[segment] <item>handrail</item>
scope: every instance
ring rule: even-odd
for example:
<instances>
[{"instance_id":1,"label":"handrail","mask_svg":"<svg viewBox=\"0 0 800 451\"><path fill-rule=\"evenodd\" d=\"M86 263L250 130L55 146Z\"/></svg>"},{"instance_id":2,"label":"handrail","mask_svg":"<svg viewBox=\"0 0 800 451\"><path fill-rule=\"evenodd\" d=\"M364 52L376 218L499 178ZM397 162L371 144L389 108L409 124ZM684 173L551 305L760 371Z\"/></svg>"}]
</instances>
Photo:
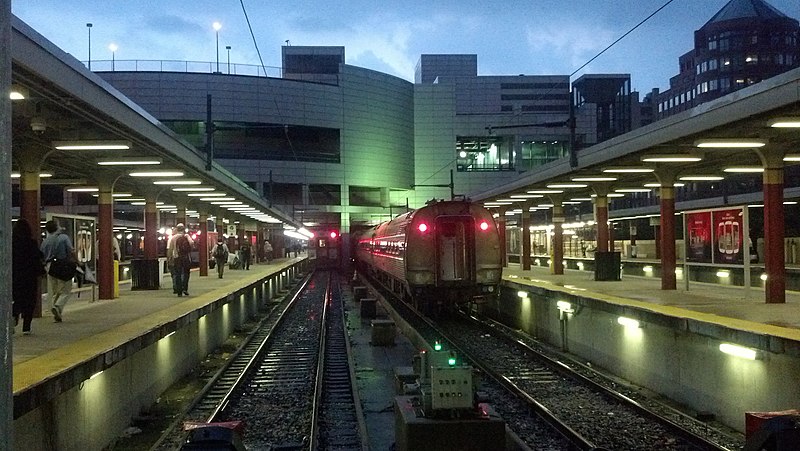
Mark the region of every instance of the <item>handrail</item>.
<instances>
[{"instance_id":1,"label":"handrail","mask_svg":"<svg viewBox=\"0 0 800 451\"><path fill-rule=\"evenodd\" d=\"M145 71L160 72L205 73L219 73L229 75L282 78L283 72L282 67L256 65L252 64L232 63L221 63L201 61L166 60L155 60L137 59L127 60L114 59L110 60L91 60L92 72L141 72ZM82 61L83 64L88 66L88 61ZM216 71L219 66L220 72Z\"/></svg>"}]
</instances>

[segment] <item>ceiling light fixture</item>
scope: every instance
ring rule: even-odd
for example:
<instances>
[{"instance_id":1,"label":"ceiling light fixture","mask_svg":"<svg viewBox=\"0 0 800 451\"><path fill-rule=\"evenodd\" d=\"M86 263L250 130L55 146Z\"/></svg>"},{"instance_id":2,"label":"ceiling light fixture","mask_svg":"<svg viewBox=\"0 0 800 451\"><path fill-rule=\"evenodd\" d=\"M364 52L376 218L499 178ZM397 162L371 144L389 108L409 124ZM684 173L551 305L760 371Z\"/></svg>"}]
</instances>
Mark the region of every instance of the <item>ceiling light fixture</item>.
<instances>
[{"instance_id":1,"label":"ceiling light fixture","mask_svg":"<svg viewBox=\"0 0 800 451\"><path fill-rule=\"evenodd\" d=\"M156 165L161 164L161 159L119 159L117 160L101 160L97 161L97 165L104 166L114 166L137 165Z\"/></svg>"},{"instance_id":2,"label":"ceiling light fixture","mask_svg":"<svg viewBox=\"0 0 800 451\"><path fill-rule=\"evenodd\" d=\"M172 191L179 192L206 192L215 191L216 188L210 187L198 187L181 187L173 188ZM195 182L193 181L179 181L183 184L187 184L184 182ZM153 182L156 183L158 182Z\"/></svg>"},{"instance_id":3,"label":"ceiling light fixture","mask_svg":"<svg viewBox=\"0 0 800 451\"><path fill-rule=\"evenodd\" d=\"M800 117L782 117L780 118L776 118L768 121L768 126L775 128L800 128Z\"/></svg>"},{"instance_id":4,"label":"ceiling light fixture","mask_svg":"<svg viewBox=\"0 0 800 451\"><path fill-rule=\"evenodd\" d=\"M547 188L552 189L565 189L582 188L586 188L588 185L584 183L556 183L554 184L549 184L548 183Z\"/></svg>"},{"instance_id":5,"label":"ceiling light fixture","mask_svg":"<svg viewBox=\"0 0 800 451\"><path fill-rule=\"evenodd\" d=\"M722 172L733 173L760 173L764 172L764 168L759 166L749 166L747 167L734 167L724 168Z\"/></svg>"},{"instance_id":6,"label":"ceiling light fixture","mask_svg":"<svg viewBox=\"0 0 800 451\"><path fill-rule=\"evenodd\" d=\"M694 143L696 147L701 148L759 148L766 145L766 141L755 139L708 139L706 140L699 140Z\"/></svg>"},{"instance_id":7,"label":"ceiling light fixture","mask_svg":"<svg viewBox=\"0 0 800 451\"><path fill-rule=\"evenodd\" d=\"M128 176L135 177L180 177L184 176L184 172L180 171L172 170L165 170L161 171L140 171L130 172Z\"/></svg>"},{"instance_id":8,"label":"ceiling light fixture","mask_svg":"<svg viewBox=\"0 0 800 451\"><path fill-rule=\"evenodd\" d=\"M603 169L603 173L650 173L654 172L654 168L636 167L617 167L613 168L609 168Z\"/></svg>"},{"instance_id":9,"label":"ceiling light fixture","mask_svg":"<svg viewBox=\"0 0 800 451\"><path fill-rule=\"evenodd\" d=\"M725 178L721 176L707 175L695 175L693 176L687 176L679 177L679 180L684 181L719 181Z\"/></svg>"},{"instance_id":10,"label":"ceiling light fixture","mask_svg":"<svg viewBox=\"0 0 800 451\"><path fill-rule=\"evenodd\" d=\"M130 149L130 142L126 141L115 141L93 140L84 140L80 141L55 141L51 144L58 150L126 150Z\"/></svg>"},{"instance_id":11,"label":"ceiling light fixture","mask_svg":"<svg viewBox=\"0 0 800 451\"><path fill-rule=\"evenodd\" d=\"M694 155L684 155L677 154L673 155L653 155L642 157L641 161L644 162L670 163L691 162L697 162L702 160L702 157Z\"/></svg>"},{"instance_id":12,"label":"ceiling light fixture","mask_svg":"<svg viewBox=\"0 0 800 451\"><path fill-rule=\"evenodd\" d=\"M588 176L586 177L577 177L570 179L574 182L600 182L615 181L619 179L617 177L603 176Z\"/></svg>"}]
</instances>

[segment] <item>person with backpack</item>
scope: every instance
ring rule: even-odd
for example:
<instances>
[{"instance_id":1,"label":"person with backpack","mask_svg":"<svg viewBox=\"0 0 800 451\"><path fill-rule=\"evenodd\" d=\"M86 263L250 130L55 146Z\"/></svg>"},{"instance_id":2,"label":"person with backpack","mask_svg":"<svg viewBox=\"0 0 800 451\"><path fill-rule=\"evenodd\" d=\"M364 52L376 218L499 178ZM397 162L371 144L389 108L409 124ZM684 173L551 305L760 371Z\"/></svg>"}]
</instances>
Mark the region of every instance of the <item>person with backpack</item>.
<instances>
[{"instance_id":1,"label":"person with backpack","mask_svg":"<svg viewBox=\"0 0 800 451\"><path fill-rule=\"evenodd\" d=\"M191 265L191 259L190 255L192 251L193 241L190 236L186 233L184 224L178 223L175 228L176 231L168 242L167 251L168 264L171 269L173 277L173 290L179 297L184 295L188 296L188 284Z\"/></svg>"},{"instance_id":2,"label":"person with backpack","mask_svg":"<svg viewBox=\"0 0 800 451\"><path fill-rule=\"evenodd\" d=\"M64 232L56 220L52 219L45 224L47 235L40 248L46 262L47 280L47 295L55 322L62 323L63 310L70 298L73 282L76 271L77 262L71 239Z\"/></svg>"},{"instance_id":3,"label":"person with backpack","mask_svg":"<svg viewBox=\"0 0 800 451\"><path fill-rule=\"evenodd\" d=\"M227 262L229 254L229 250L222 237L219 237L211 252L212 258L214 259L219 279L223 279L224 266Z\"/></svg>"},{"instance_id":4,"label":"person with backpack","mask_svg":"<svg viewBox=\"0 0 800 451\"><path fill-rule=\"evenodd\" d=\"M239 251L241 256L242 264L242 269L246 270L250 270L250 263L252 255L250 242L248 240L244 240L241 245Z\"/></svg>"}]
</instances>

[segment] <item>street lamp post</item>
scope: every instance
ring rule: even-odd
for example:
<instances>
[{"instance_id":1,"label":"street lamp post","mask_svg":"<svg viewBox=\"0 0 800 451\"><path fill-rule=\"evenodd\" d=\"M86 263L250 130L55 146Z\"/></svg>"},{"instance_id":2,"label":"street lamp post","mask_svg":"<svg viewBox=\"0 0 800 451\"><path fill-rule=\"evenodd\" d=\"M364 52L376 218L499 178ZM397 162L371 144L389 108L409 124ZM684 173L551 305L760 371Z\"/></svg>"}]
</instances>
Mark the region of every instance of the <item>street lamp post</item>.
<instances>
[{"instance_id":1,"label":"street lamp post","mask_svg":"<svg viewBox=\"0 0 800 451\"><path fill-rule=\"evenodd\" d=\"M222 27L221 23L219 22L214 22L212 25L216 33L216 73L220 73L219 66L219 31Z\"/></svg>"},{"instance_id":2,"label":"street lamp post","mask_svg":"<svg viewBox=\"0 0 800 451\"><path fill-rule=\"evenodd\" d=\"M231 46L229 45L226 46L227 54L227 71L229 75L230 73L230 54Z\"/></svg>"},{"instance_id":3,"label":"street lamp post","mask_svg":"<svg viewBox=\"0 0 800 451\"><path fill-rule=\"evenodd\" d=\"M91 33L92 23L87 23L86 26L88 29L88 69L91 70Z\"/></svg>"},{"instance_id":4,"label":"street lamp post","mask_svg":"<svg viewBox=\"0 0 800 451\"><path fill-rule=\"evenodd\" d=\"M115 71L115 53L118 48L118 47L115 43L111 43L109 46L109 49L112 53L112 72Z\"/></svg>"}]
</instances>

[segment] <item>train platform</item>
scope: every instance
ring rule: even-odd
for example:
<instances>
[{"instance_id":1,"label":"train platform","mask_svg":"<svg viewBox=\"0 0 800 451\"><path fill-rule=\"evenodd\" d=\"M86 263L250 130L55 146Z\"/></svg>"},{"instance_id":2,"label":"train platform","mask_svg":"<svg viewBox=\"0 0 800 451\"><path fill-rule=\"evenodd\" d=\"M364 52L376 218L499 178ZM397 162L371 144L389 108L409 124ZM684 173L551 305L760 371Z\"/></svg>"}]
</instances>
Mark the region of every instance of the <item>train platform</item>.
<instances>
[{"instance_id":1,"label":"train platform","mask_svg":"<svg viewBox=\"0 0 800 451\"><path fill-rule=\"evenodd\" d=\"M678 280L677 290L661 290L660 278L623 275L620 281L595 281L593 272L566 269L564 275L552 275L548 267L532 266L530 270L523 271L518 264L511 263L502 271L504 280L592 299L623 307L632 307L663 315L717 324L731 329L792 340L800 342L800 292L786 290L786 304L765 304L764 290L754 287L746 290L742 287L696 282L689 282L688 291L683 280Z\"/></svg>"},{"instance_id":2,"label":"train platform","mask_svg":"<svg viewBox=\"0 0 800 451\"><path fill-rule=\"evenodd\" d=\"M215 270L209 270L208 277L200 277L198 270L192 270L189 283L189 296L179 297L172 293L170 276L165 274L160 290L130 290L130 283L120 283L120 297L110 300L93 300L90 286L73 292L72 297L63 312L63 322L56 323L44 299L42 317L33 319L31 335L21 334L21 324L16 327L13 337L13 391L16 396L48 381L63 377L66 372L92 359L112 352L119 353L120 349L167 323L182 317L265 277L281 271L306 258L302 256L297 258L284 258L252 265L250 270L231 270L226 268L223 279L218 278ZM106 360L117 358L106 356Z\"/></svg>"}]
</instances>

